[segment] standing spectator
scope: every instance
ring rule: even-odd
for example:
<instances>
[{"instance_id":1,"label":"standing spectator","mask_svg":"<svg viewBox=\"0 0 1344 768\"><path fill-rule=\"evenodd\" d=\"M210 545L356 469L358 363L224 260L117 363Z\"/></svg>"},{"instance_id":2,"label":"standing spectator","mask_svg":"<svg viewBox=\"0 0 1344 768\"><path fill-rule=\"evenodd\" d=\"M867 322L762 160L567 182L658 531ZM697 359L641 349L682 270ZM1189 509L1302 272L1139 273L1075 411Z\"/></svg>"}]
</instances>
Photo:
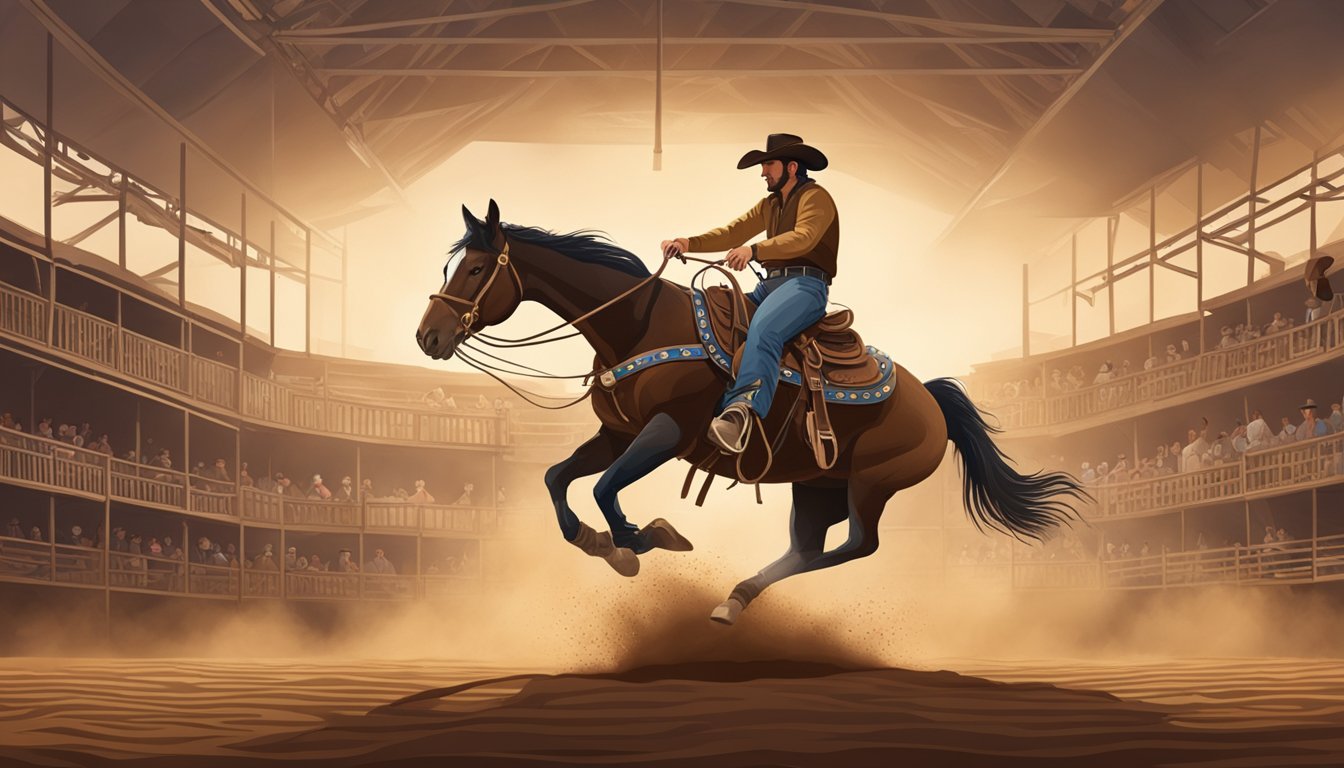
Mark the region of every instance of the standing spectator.
<instances>
[{"instance_id":1,"label":"standing spectator","mask_svg":"<svg viewBox=\"0 0 1344 768\"><path fill-rule=\"evenodd\" d=\"M1165 362L1168 364L1178 362L1182 359L1181 354L1178 352L1175 344L1168 344L1166 348L1166 355Z\"/></svg>"},{"instance_id":2,"label":"standing spectator","mask_svg":"<svg viewBox=\"0 0 1344 768\"><path fill-rule=\"evenodd\" d=\"M52 417L47 417L40 420L35 434L40 437L47 439L53 439L54 437L52 429Z\"/></svg>"},{"instance_id":3,"label":"standing spectator","mask_svg":"<svg viewBox=\"0 0 1344 768\"><path fill-rule=\"evenodd\" d=\"M19 539L23 539L24 537L22 528L19 519L16 517L12 517L8 524L5 535L10 538Z\"/></svg>"},{"instance_id":4,"label":"standing spectator","mask_svg":"<svg viewBox=\"0 0 1344 768\"><path fill-rule=\"evenodd\" d=\"M371 478L364 478L361 484L360 495L360 501L365 502L373 500L375 497L373 486Z\"/></svg>"},{"instance_id":5,"label":"standing spectator","mask_svg":"<svg viewBox=\"0 0 1344 768\"><path fill-rule=\"evenodd\" d=\"M1246 451L1261 451L1270 447L1270 443L1274 440L1274 433L1269 431L1269 425L1265 421L1265 416L1257 410L1252 411L1250 424L1246 424Z\"/></svg>"},{"instance_id":6,"label":"standing spectator","mask_svg":"<svg viewBox=\"0 0 1344 768\"><path fill-rule=\"evenodd\" d=\"M82 528L78 525L72 525L71 532L68 544L75 546L79 546L82 533Z\"/></svg>"},{"instance_id":7,"label":"standing spectator","mask_svg":"<svg viewBox=\"0 0 1344 768\"><path fill-rule=\"evenodd\" d=\"M1223 325L1220 331L1221 335L1220 341L1216 345L1218 349L1228 349L1234 346L1238 343L1238 339L1234 336L1232 327L1228 325Z\"/></svg>"},{"instance_id":8,"label":"standing spectator","mask_svg":"<svg viewBox=\"0 0 1344 768\"><path fill-rule=\"evenodd\" d=\"M110 542L110 548L112 552L128 553L130 549L126 530L119 526L112 529L112 538Z\"/></svg>"},{"instance_id":9,"label":"standing spectator","mask_svg":"<svg viewBox=\"0 0 1344 768\"><path fill-rule=\"evenodd\" d=\"M239 484L244 487L254 487L254 481L248 471L248 466L247 462L242 462L240 467Z\"/></svg>"},{"instance_id":10,"label":"standing spectator","mask_svg":"<svg viewBox=\"0 0 1344 768\"><path fill-rule=\"evenodd\" d=\"M162 557L170 559L177 559L179 555L178 549L175 545L171 536L164 536L162 543Z\"/></svg>"},{"instance_id":11,"label":"standing spectator","mask_svg":"<svg viewBox=\"0 0 1344 768\"><path fill-rule=\"evenodd\" d=\"M359 573L359 565L351 559L352 553L350 549L341 548L338 553L338 558L335 568L335 572L346 573Z\"/></svg>"},{"instance_id":12,"label":"standing spectator","mask_svg":"<svg viewBox=\"0 0 1344 768\"><path fill-rule=\"evenodd\" d=\"M434 503L435 499L426 489L426 484L424 480L415 480L415 486L416 490L414 494L410 495L407 500L420 503Z\"/></svg>"},{"instance_id":13,"label":"standing spectator","mask_svg":"<svg viewBox=\"0 0 1344 768\"><path fill-rule=\"evenodd\" d=\"M1308 398L1304 404L1298 408L1303 418L1303 423L1296 429L1295 439L1301 441L1323 436L1330 434L1330 428L1327 423L1316 418L1316 412L1317 406L1313 398Z\"/></svg>"},{"instance_id":14,"label":"standing spectator","mask_svg":"<svg viewBox=\"0 0 1344 768\"><path fill-rule=\"evenodd\" d=\"M39 527L34 525L29 532L29 540L36 542L45 542L45 538L43 536Z\"/></svg>"},{"instance_id":15,"label":"standing spectator","mask_svg":"<svg viewBox=\"0 0 1344 768\"><path fill-rule=\"evenodd\" d=\"M307 496L308 499L327 500L331 499L332 495L331 491L324 485L321 475L314 475Z\"/></svg>"},{"instance_id":16,"label":"standing spectator","mask_svg":"<svg viewBox=\"0 0 1344 768\"><path fill-rule=\"evenodd\" d=\"M1289 418L1285 416L1281 420L1282 428L1276 437L1280 444L1291 442L1295 439L1297 429L1295 425L1291 424Z\"/></svg>"},{"instance_id":17,"label":"standing spectator","mask_svg":"<svg viewBox=\"0 0 1344 768\"><path fill-rule=\"evenodd\" d=\"M1337 433L1344 429L1344 412L1342 412L1340 403L1333 403L1331 406L1332 411L1328 421L1329 426L1333 432Z\"/></svg>"},{"instance_id":18,"label":"standing spectator","mask_svg":"<svg viewBox=\"0 0 1344 768\"><path fill-rule=\"evenodd\" d=\"M222 458L216 458L211 468L205 472L205 477L212 482L207 485L208 489L215 492L228 492L230 484L232 486L232 479L227 471L226 461Z\"/></svg>"},{"instance_id":19,"label":"standing spectator","mask_svg":"<svg viewBox=\"0 0 1344 768\"><path fill-rule=\"evenodd\" d=\"M352 480L350 476L344 476L341 482L341 486L335 494L335 500L340 502L349 503L353 503L357 501L352 485Z\"/></svg>"},{"instance_id":20,"label":"standing spectator","mask_svg":"<svg viewBox=\"0 0 1344 768\"><path fill-rule=\"evenodd\" d=\"M198 538L197 548L193 553L193 562L204 565L209 565L213 564L211 540L203 536Z\"/></svg>"},{"instance_id":21,"label":"standing spectator","mask_svg":"<svg viewBox=\"0 0 1344 768\"><path fill-rule=\"evenodd\" d=\"M375 557L366 564L364 569L366 573L382 574L389 575L396 575L396 570L392 563L386 559L384 550L380 548L375 550Z\"/></svg>"},{"instance_id":22,"label":"standing spectator","mask_svg":"<svg viewBox=\"0 0 1344 768\"><path fill-rule=\"evenodd\" d=\"M1310 323L1324 318L1328 313L1328 307L1324 306L1320 300L1313 296L1306 300L1306 311L1305 322Z\"/></svg>"},{"instance_id":23,"label":"standing spectator","mask_svg":"<svg viewBox=\"0 0 1344 768\"><path fill-rule=\"evenodd\" d=\"M298 557L297 548L294 546L289 546L286 551L286 554L284 560L284 570L296 570Z\"/></svg>"},{"instance_id":24,"label":"standing spectator","mask_svg":"<svg viewBox=\"0 0 1344 768\"><path fill-rule=\"evenodd\" d=\"M1265 326L1265 335L1276 333L1285 330L1288 326L1288 321L1285 320L1281 312L1274 312L1272 321Z\"/></svg>"},{"instance_id":25,"label":"standing spectator","mask_svg":"<svg viewBox=\"0 0 1344 768\"><path fill-rule=\"evenodd\" d=\"M474 484L469 482L464 484L462 493L455 502L456 505L468 506L472 505L472 494L474 490Z\"/></svg>"},{"instance_id":26,"label":"standing spectator","mask_svg":"<svg viewBox=\"0 0 1344 768\"><path fill-rule=\"evenodd\" d=\"M326 570L325 566L322 562L318 554L314 553L309 557L307 570L320 572Z\"/></svg>"}]
</instances>

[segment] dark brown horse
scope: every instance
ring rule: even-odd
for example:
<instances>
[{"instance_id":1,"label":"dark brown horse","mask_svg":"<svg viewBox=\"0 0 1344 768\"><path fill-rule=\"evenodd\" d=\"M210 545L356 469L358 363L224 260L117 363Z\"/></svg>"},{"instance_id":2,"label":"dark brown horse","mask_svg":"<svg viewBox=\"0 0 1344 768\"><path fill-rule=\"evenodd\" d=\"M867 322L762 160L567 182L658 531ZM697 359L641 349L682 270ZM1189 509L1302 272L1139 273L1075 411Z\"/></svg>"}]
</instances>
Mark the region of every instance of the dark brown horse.
<instances>
[{"instance_id":1,"label":"dark brown horse","mask_svg":"<svg viewBox=\"0 0 1344 768\"><path fill-rule=\"evenodd\" d=\"M1085 497L1075 480L1062 472L1023 476L1010 468L988 435L992 430L954 379L940 379L924 384L895 364L890 397L879 402L830 408L840 456L831 469L822 471L800 434L786 436L761 482L792 484L791 545L783 557L739 584L710 617L728 624L766 587L788 576L830 567L872 554L878 548L878 522L890 497L930 476L941 463L950 438L963 460L964 501L974 523L1016 535L1039 539L1075 513L1054 495ZM562 234L502 223L494 200L483 222L462 207L467 229L445 267L443 289L432 296L416 336L423 353L435 359L449 359L465 340L507 319L523 301L539 302L580 331L596 353L597 369L606 370L653 349L697 344L692 293L683 286L653 276L638 258L591 233ZM638 556L655 548L686 551L691 545L663 519L641 528L629 522L618 501L620 491L673 458L708 458L714 450L703 436L728 380L716 363L702 358L652 366L607 387L593 382L592 406L603 426L568 458L547 471L545 478L565 539L629 577L638 572ZM601 534L579 521L567 502L567 490L573 479L601 473L593 494L611 530ZM776 406L764 422L763 435L775 436L791 416L789 408ZM735 458L715 453L707 470L726 477L738 477ZM824 550L827 529L840 522L848 522L848 540L832 550Z\"/></svg>"}]
</instances>

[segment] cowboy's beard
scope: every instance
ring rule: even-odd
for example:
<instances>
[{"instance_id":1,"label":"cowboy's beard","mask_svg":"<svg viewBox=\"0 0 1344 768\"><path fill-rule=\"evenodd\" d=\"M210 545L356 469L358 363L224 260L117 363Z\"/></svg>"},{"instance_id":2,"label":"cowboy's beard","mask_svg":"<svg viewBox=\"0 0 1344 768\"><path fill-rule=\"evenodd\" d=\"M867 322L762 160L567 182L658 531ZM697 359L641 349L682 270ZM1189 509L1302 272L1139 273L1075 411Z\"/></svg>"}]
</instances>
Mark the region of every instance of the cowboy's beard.
<instances>
[{"instance_id":1,"label":"cowboy's beard","mask_svg":"<svg viewBox=\"0 0 1344 768\"><path fill-rule=\"evenodd\" d=\"M768 182L767 188L770 193L778 192L787 184L791 177L787 165L782 166L780 178L776 181Z\"/></svg>"}]
</instances>

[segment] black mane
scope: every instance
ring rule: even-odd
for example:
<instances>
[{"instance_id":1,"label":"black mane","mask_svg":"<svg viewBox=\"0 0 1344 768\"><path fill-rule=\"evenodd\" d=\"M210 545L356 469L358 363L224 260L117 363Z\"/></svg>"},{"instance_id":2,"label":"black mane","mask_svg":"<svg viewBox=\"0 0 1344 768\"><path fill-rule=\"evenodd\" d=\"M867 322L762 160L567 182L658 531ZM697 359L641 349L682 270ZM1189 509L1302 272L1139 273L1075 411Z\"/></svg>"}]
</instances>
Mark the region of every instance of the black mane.
<instances>
[{"instance_id":1,"label":"black mane","mask_svg":"<svg viewBox=\"0 0 1344 768\"><path fill-rule=\"evenodd\" d=\"M646 277L650 275L648 268L638 257L614 244L604 233L593 230L581 230L563 234L559 234L539 228L503 223L501 227L507 236L517 241L541 246L582 262L606 266L636 277ZM465 248L493 251L493 247L485 241L484 230L473 228L454 244L451 253L455 254Z\"/></svg>"}]
</instances>

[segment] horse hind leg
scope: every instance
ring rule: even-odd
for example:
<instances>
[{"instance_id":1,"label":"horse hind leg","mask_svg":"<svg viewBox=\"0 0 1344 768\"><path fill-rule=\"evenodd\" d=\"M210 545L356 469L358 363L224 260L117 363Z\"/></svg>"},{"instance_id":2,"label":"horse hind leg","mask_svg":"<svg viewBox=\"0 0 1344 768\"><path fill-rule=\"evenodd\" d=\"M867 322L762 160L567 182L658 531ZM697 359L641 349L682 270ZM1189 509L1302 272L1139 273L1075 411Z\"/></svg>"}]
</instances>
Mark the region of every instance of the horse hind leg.
<instances>
[{"instance_id":1,"label":"horse hind leg","mask_svg":"<svg viewBox=\"0 0 1344 768\"><path fill-rule=\"evenodd\" d=\"M767 587L776 582L802 571L806 565L822 555L827 531L834 525L849 516L848 486L822 487L794 483L793 488L793 502L790 521L791 540L789 548L784 555L754 576L739 583L728 598L712 612L711 619L722 624L732 625L743 609Z\"/></svg>"}]
</instances>

